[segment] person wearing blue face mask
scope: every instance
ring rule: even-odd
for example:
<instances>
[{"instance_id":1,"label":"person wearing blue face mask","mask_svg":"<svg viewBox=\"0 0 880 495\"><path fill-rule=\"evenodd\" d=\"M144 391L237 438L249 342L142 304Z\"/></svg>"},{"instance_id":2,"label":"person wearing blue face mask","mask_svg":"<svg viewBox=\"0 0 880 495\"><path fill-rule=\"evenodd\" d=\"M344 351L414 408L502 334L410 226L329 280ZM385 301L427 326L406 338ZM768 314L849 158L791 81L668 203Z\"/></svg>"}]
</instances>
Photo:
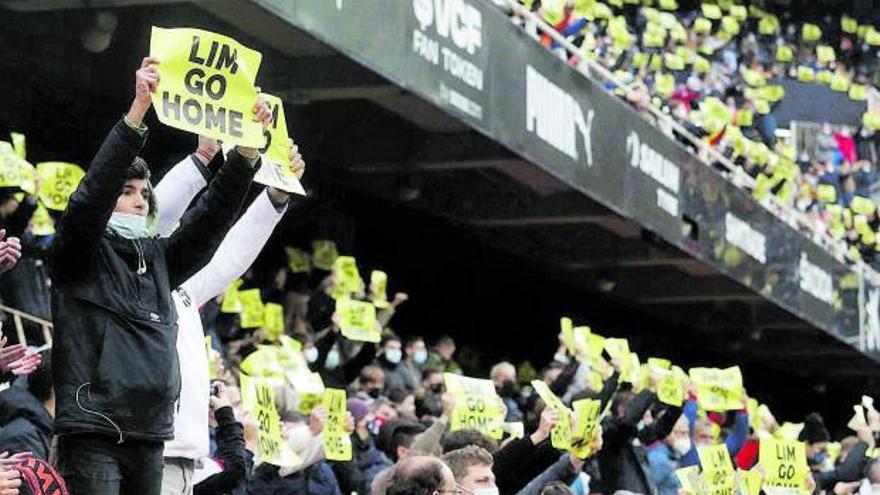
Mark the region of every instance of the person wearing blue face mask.
<instances>
[{"instance_id":1,"label":"person wearing blue face mask","mask_svg":"<svg viewBox=\"0 0 880 495\"><path fill-rule=\"evenodd\" d=\"M418 383L408 368L403 362L403 352L401 339L394 335L387 335L381 340L379 352L375 364L381 368L385 374L385 391L397 388L403 389L412 392L418 387Z\"/></svg>"},{"instance_id":2,"label":"person wearing blue face mask","mask_svg":"<svg viewBox=\"0 0 880 495\"><path fill-rule=\"evenodd\" d=\"M230 151L225 164L193 208L182 218L180 228L165 240L156 236L157 203L146 162L138 156L148 134L143 120L160 85L159 60L147 56L135 76L135 96L129 111L110 131L73 195L59 223L49 263L53 282L52 312L55 330L52 355L56 403L55 432L58 436L57 465L71 493L111 495L122 492L158 495L162 489L164 441L173 439L175 406L181 384L176 347L178 328L171 292L207 265L238 213L260 161L258 149L238 147ZM259 98L250 117L267 125L273 118L267 104Z\"/></svg>"},{"instance_id":3,"label":"person wearing blue face mask","mask_svg":"<svg viewBox=\"0 0 880 495\"><path fill-rule=\"evenodd\" d=\"M406 357L404 364L412 375L416 383L422 382L422 372L428 359L428 351L424 339L420 336L411 336L406 339L405 348L405 353Z\"/></svg>"}]
</instances>

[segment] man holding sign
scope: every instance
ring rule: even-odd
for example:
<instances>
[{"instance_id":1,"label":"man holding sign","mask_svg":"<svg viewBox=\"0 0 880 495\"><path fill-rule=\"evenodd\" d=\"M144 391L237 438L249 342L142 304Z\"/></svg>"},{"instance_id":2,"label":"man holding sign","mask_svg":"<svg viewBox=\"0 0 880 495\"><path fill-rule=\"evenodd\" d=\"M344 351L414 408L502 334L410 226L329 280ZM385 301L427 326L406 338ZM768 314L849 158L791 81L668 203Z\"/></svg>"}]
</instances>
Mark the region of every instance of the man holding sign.
<instances>
[{"instance_id":1,"label":"man holding sign","mask_svg":"<svg viewBox=\"0 0 880 495\"><path fill-rule=\"evenodd\" d=\"M58 466L74 495L96 495L126 493L158 495L161 489L163 442L173 437L173 411L181 383L175 346L178 331L170 292L207 264L241 206L260 159L258 149L240 147L230 152L226 163L205 194L181 222L181 226L169 239L156 239L153 232L157 210L146 163L137 154L145 142L146 127L142 122L160 85L159 60L147 56L136 74L135 97L128 114L114 126L73 195L59 225L51 260L54 287L53 308L55 339L53 349L54 373L57 401ZM252 115L266 126L272 117L265 103L258 101Z\"/></svg>"}]
</instances>

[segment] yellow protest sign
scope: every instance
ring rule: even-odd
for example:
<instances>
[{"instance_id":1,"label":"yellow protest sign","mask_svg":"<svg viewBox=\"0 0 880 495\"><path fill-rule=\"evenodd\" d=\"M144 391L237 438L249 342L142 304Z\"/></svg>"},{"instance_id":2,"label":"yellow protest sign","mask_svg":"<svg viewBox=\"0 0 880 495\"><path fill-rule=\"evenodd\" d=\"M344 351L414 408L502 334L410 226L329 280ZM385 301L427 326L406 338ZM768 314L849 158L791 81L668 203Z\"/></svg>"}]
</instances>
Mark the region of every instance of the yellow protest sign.
<instances>
[{"instance_id":1,"label":"yellow protest sign","mask_svg":"<svg viewBox=\"0 0 880 495\"><path fill-rule=\"evenodd\" d=\"M335 242L328 240L317 240L312 242L312 256L313 264L316 268L327 271L331 270L335 261L338 256L338 252Z\"/></svg>"},{"instance_id":2,"label":"yellow protest sign","mask_svg":"<svg viewBox=\"0 0 880 495\"><path fill-rule=\"evenodd\" d=\"M35 182L34 182L36 171L34 167L15 153L12 145L8 142L0 141L0 187L16 187L29 194L33 194L35 190Z\"/></svg>"},{"instance_id":3,"label":"yellow protest sign","mask_svg":"<svg viewBox=\"0 0 880 495\"><path fill-rule=\"evenodd\" d=\"M205 335L205 342L206 352L208 357L209 379L214 380L218 378L220 369L220 357L218 352L213 347L212 340L212 335Z\"/></svg>"},{"instance_id":4,"label":"yellow protest sign","mask_svg":"<svg viewBox=\"0 0 880 495\"><path fill-rule=\"evenodd\" d=\"M450 428L451 432L466 429L474 429L495 439L500 439L503 435L504 416L500 406L501 402L495 390L494 384L489 380L467 377L450 373L443 373L444 381L447 391L453 395L455 403L452 413Z\"/></svg>"},{"instance_id":5,"label":"yellow protest sign","mask_svg":"<svg viewBox=\"0 0 880 495\"><path fill-rule=\"evenodd\" d=\"M285 325L284 316L284 309L282 305L275 303L266 303L263 308L263 322L262 326L269 340L277 340L280 335L284 332Z\"/></svg>"},{"instance_id":6,"label":"yellow protest sign","mask_svg":"<svg viewBox=\"0 0 880 495\"><path fill-rule=\"evenodd\" d=\"M32 231L35 236L45 236L54 234L56 231L54 224L54 222L45 206L41 202L37 204L37 208L32 216Z\"/></svg>"},{"instance_id":7,"label":"yellow protest sign","mask_svg":"<svg viewBox=\"0 0 880 495\"><path fill-rule=\"evenodd\" d=\"M560 317L560 340L570 354L574 355L576 351L575 343L573 322L571 318L565 317Z\"/></svg>"},{"instance_id":8,"label":"yellow protest sign","mask_svg":"<svg viewBox=\"0 0 880 495\"><path fill-rule=\"evenodd\" d=\"M844 75L836 74L831 78L830 87L833 91L840 92L846 92L849 90L850 82L848 78Z\"/></svg>"},{"instance_id":9,"label":"yellow protest sign","mask_svg":"<svg viewBox=\"0 0 880 495\"><path fill-rule=\"evenodd\" d=\"M239 297L238 289L244 282L243 280L239 279L235 281L226 289L221 306L221 312L226 313L241 313L243 307Z\"/></svg>"},{"instance_id":10,"label":"yellow protest sign","mask_svg":"<svg viewBox=\"0 0 880 495\"><path fill-rule=\"evenodd\" d=\"M880 113L871 112L867 112L863 114L862 122L864 126L875 131L880 130Z\"/></svg>"},{"instance_id":11,"label":"yellow protest sign","mask_svg":"<svg viewBox=\"0 0 880 495\"><path fill-rule=\"evenodd\" d=\"M503 427L503 431L509 434L511 438L516 439L520 438L524 438L525 434L525 430L523 422L505 422Z\"/></svg>"},{"instance_id":12,"label":"yellow protest sign","mask_svg":"<svg viewBox=\"0 0 880 495\"><path fill-rule=\"evenodd\" d=\"M823 45L818 45L816 48L817 58L819 62L827 64L836 60L836 56L835 51L831 46Z\"/></svg>"},{"instance_id":13,"label":"yellow protest sign","mask_svg":"<svg viewBox=\"0 0 880 495\"><path fill-rule=\"evenodd\" d=\"M834 185L828 184L819 184L817 187L817 199L822 202L827 203L835 203L837 198L836 193L836 189Z\"/></svg>"},{"instance_id":14,"label":"yellow protest sign","mask_svg":"<svg viewBox=\"0 0 880 495\"><path fill-rule=\"evenodd\" d=\"M285 252L288 262L288 266L291 272L295 274L302 273L308 273L311 269L311 259L309 254L302 249L290 247L285 247Z\"/></svg>"},{"instance_id":15,"label":"yellow protest sign","mask_svg":"<svg viewBox=\"0 0 880 495\"><path fill-rule=\"evenodd\" d=\"M238 292L238 298L242 305L242 310L240 316L240 327L244 329L257 328L263 325L263 305L259 288L254 288Z\"/></svg>"},{"instance_id":16,"label":"yellow protest sign","mask_svg":"<svg viewBox=\"0 0 880 495\"><path fill-rule=\"evenodd\" d=\"M851 17L845 15L841 17L840 23L842 31L849 34L853 34L857 32L858 28L858 21Z\"/></svg>"},{"instance_id":17,"label":"yellow protest sign","mask_svg":"<svg viewBox=\"0 0 880 495\"><path fill-rule=\"evenodd\" d=\"M779 45L776 50L776 61L787 63L792 61L794 57L794 53L792 48L786 45Z\"/></svg>"},{"instance_id":18,"label":"yellow protest sign","mask_svg":"<svg viewBox=\"0 0 880 495\"><path fill-rule=\"evenodd\" d=\"M802 82L812 82L815 77L815 71L811 67L800 65L797 69L797 79Z\"/></svg>"},{"instance_id":19,"label":"yellow protest sign","mask_svg":"<svg viewBox=\"0 0 880 495\"><path fill-rule=\"evenodd\" d=\"M672 366L672 362L668 359L653 357L648 357L647 363L649 367L656 367L656 368L669 370Z\"/></svg>"},{"instance_id":20,"label":"yellow protest sign","mask_svg":"<svg viewBox=\"0 0 880 495\"><path fill-rule=\"evenodd\" d=\"M699 73L704 74L709 72L711 68L710 62L705 58L701 56L696 56L694 59L694 69Z\"/></svg>"},{"instance_id":21,"label":"yellow protest sign","mask_svg":"<svg viewBox=\"0 0 880 495\"><path fill-rule=\"evenodd\" d=\"M571 442L572 446L571 450L574 455L581 459L586 459L593 453L590 446L598 432L601 409L601 401L593 399L583 399L572 402L575 418L575 427L572 433L572 437Z\"/></svg>"},{"instance_id":22,"label":"yellow protest sign","mask_svg":"<svg viewBox=\"0 0 880 495\"><path fill-rule=\"evenodd\" d=\"M689 372L690 378L697 390L698 403L705 411L720 411L737 410L743 408L743 388L741 370L737 366L725 369L705 368L691 368Z\"/></svg>"},{"instance_id":23,"label":"yellow protest sign","mask_svg":"<svg viewBox=\"0 0 880 495\"><path fill-rule=\"evenodd\" d=\"M370 278L370 294L372 303L379 309L385 309L391 306L387 298L387 275L385 272L378 270L372 270Z\"/></svg>"},{"instance_id":24,"label":"yellow protest sign","mask_svg":"<svg viewBox=\"0 0 880 495\"><path fill-rule=\"evenodd\" d=\"M290 139L288 133L286 119L284 113L283 102L279 97L263 93L262 96L273 113L273 119L266 131L266 146L261 151L263 155L262 165L254 176L254 181L269 186L288 192L304 196L307 193L291 168L290 155Z\"/></svg>"},{"instance_id":25,"label":"yellow protest sign","mask_svg":"<svg viewBox=\"0 0 880 495\"><path fill-rule=\"evenodd\" d=\"M746 7L741 5L732 5L729 12L732 17L740 21L745 21L748 17L748 13Z\"/></svg>"},{"instance_id":26,"label":"yellow protest sign","mask_svg":"<svg viewBox=\"0 0 880 495\"><path fill-rule=\"evenodd\" d=\"M806 479L810 469L807 464L804 442L766 438L760 441L759 454L759 461L765 472L764 485L765 491L771 494L773 489L795 489L799 493L804 492Z\"/></svg>"},{"instance_id":27,"label":"yellow protest sign","mask_svg":"<svg viewBox=\"0 0 880 495\"><path fill-rule=\"evenodd\" d=\"M664 373L658 384L657 393L657 397L660 402L676 407L681 407L685 398L685 390L681 376L672 372Z\"/></svg>"},{"instance_id":28,"label":"yellow protest sign","mask_svg":"<svg viewBox=\"0 0 880 495\"><path fill-rule=\"evenodd\" d=\"M47 208L59 211L63 211L67 206L69 198L85 175L84 171L77 165L63 162L44 162L38 164L36 168L42 183L39 194L40 199Z\"/></svg>"},{"instance_id":29,"label":"yellow protest sign","mask_svg":"<svg viewBox=\"0 0 880 495\"><path fill-rule=\"evenodd\" d=\"M759 495L762 487L762 473L757 469L747 470L737 469L737 477L739 481L740 491L741 495Z\"/></svg>"},{"instance_id":30,"label":"yellow protest sign","mask_svg":"<svg viewBox=\"0 0 880 495\"><path fill-rule=\"evenodd\" d=\"M865 85L859 84L851 84L849 90L848 95L851 100L858 101L867 101L867 94Z\"/></svg>"},{"instance_id":31,"label":"yellow protest sign","mask_svg":"<svg viewBox=\"0 0 880 495\"><path fill-rule=\"evenodd\" d=\"M280 427L280 418L275 405L275 393L269 381L255 377L247 377L245 374L242 378L242 397L246 407L250 409L259 424L259 458L264 463L282 467L294 467L300 464L301 460L290 448L287 443L282 437ZM246 387L248 392L244 393Z\"/></svg>"},{"instance_id":32,"label":"yellow protest sign","mask_svg":"<svg viewBox=\"0 0 880 495\"><path fill-rule=\"evenodd\" d=\"M753 111L745 109L739 109L736 114L736 122L738 126L743 127L751 127L753 124L754 115Z\"/></svg>"},{"instance_id":33,"label":"yellow protest sign","mask_svg":"<svg viewBox=\"0 0 880 495\"><path fill-rule=\"evenodd\" d=\"M351 256L338 256L332 266L332 272L335 280L334 291L338 296L344 297L362 290L362 282L355 258Z\"/></svg>"},{"instance_id":34,"label":"yellow protest sign","mask_svg":"<svg viewBox=\"0 0 880 495\"><path fill-rule=\"evenodd\" d=\"M698 447L698 454L702 470L702 476L708 488L709 495L736 495L736 484L735 473L731 459L726 444Z\"/></svg>"},{"instance_id":35,"label":"yellow protest sign","mask_svg":"<svg viewBox=\"0 0 880 495\"><path fill-rule=\"evenodd\" d=\"M536 392L548 407L552 407L557 411L558 421L551 431L551 445L557 449L567 451L572 448L572 428L571 419L572 411L566 407L562 401L550 390L546 383L540 380L534 380L530 383Z\"/></svg>"},{"instance_id":36,"label":"yellow protest sign","mask_svg":"<svg viewBox=\"0 0 880 495\"><path fill-rule=\"evenodd\" d=\"M278 346L266 345L259 345L257 350L248 355L241 363L240 368L245 374L255 377L283 379L284 375L284 370L278 358Z\"/></svg>"},{"instance_id":37,"label":"yellow protest sign","mask_svg":"<svg viewBox=\"0 0 880 495\"><path fill-rule=\"evenodd\" d=\"M16 155L22 159L26 159L26 139L24 134L16 132L11 132L10 135L12 143L13 148Z\"/></svg>"},{"instance_id":38,"label":"yellow protest sign","mask_svg":"<svg viewBox=\"0 0 880 495\"><path fill-rule=\"evenodd\" d=\"M722 12L719 6L714 4L707 3L703 3L701 7L703 16L709 19L718 20L722 18Z\"/></svg>"},{"instance_id":39,"label":"yellow protest sign","mask_svg":"<svg viewBox=\"0 0 880 495\"><path fill-rule=\"evenodd\" d=\"M684 492L690 495L708 495L709 489L701 475L699 466L694 466L683 467L674 472Z\"/></svg>"},{"instance_id":40,"label":"yellow protest sign","mask_svg":"<svg viewBox=\"0 0 880 495\"><path fill-rule=\"evenodd\" d=\"M261 54L228 37L204 30L187 28L165 29L153 26L150 43L150 54L158 59L162 78L159 87L152 97L157 116L163 124L197 134L220 140L227 144L261 148L266 142L261 123L253 120L253 110L257 97L254 81L261 62Z\"/></svg>"},{"instance_id":41,"label":"yellow protest sign","mask_svg":"<svg viewBox=\"0 0 880 495\"><path fill-rule=\"evenodd\" d=\"M328 419L322 432L322 438L326 459L333 461L350 461L352 457L352 449L351 438L345 429L346 421L346 394L344 390L328 388L324 390L322 404L328 415Z\"/></svg>"},{"instance_id":42,"label":"yellow protest sign","mask_svg":"<svg viewBox=\"0 0 880 495\"><path fill-rule=\"evenodd\" d=\"M732 16L724 16L721 20L721 25L723 30L727 33L731 35L735 35L739 34L740 30L740 26L739 21Z\"/></svg>"},{"instance_id":43,"label":"yellow protest sign","mask_svg":"<svg viewBox=\"0 0 880 495\"><path fill-rule=\"evenodd\" d=\"M339 324L342 335L351 340L378 343L381 339L381 331L378 327L376 316L376 307L371 303L354 300L347 298L341 298L336 301L336 311L339 316Z\"/></svg>"},{"instance_id":44,"label":"yellow protest sign","mask_svg":"<svg viewBox=\"0 0 880 495\"><path fill-rule=\"evenodd\" d=\"M712 29L712 23L710 20L703 17L697 17L693 22L693 30L698 34L707 34L711 33Z\"/></svg>"},{"instance_id":45,"label":"yellow protest sign","mask_svg":"<svg viewBox=\"0 0 880 495\"><path fill-rule=\"evenodd\" d=\"M865 215L869 215L876 210L876 205L871 199L860 196L856 196L852 198L850 205L850 209L855 213Z\"/></svg>"},{"instance_id":46,"label":"yellow protest sign","mask_svg":"<svg viewBox=\"0 0 880 495\"><path fill-rule=\"evenodd\" d=\"M778 18L774 15L770 14L763 17L759 20L758 26L759 34L767 36L773 35L777 33L780 28L780 24Z\"/></svg>"},{"instance_id":47,"label":"yellow protest sign","mask_svg":"<svg viewBox=\"0 0 880 495\"><path fill-rule=\"evenodd\" d=\"M814 24L809 23L805 23L802 27L802 39L805 41L818 41L822 35L822 31L820 27Z\"/></svg>"}]
</instances>

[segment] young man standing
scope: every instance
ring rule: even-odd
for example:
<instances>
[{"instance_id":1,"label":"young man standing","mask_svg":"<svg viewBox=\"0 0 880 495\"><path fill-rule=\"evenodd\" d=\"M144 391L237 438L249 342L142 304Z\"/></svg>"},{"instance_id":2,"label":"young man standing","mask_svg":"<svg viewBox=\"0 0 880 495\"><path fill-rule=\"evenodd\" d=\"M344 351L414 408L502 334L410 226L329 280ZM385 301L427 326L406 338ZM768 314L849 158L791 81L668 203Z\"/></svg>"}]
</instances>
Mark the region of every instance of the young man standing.
<instances>
[{"instance_id":1,"label":"young man standing","mask_svg":"<svg viewBox=\"0 0 880 495\"><path fill-rule=\"evenodd\" d=\"M128 114L115 125L97 153L61 219L51 258L55 336L52 358L57 400L58 467L73 495L160 494L163 465L163 442L173 437L174 405L181 387L176 349L177 326L171 291L207 264L237 214L260 160L257 149L238 148L230 152L225 165L195 207L183 218L180 228L166 240L151 235L157 210L146 163L137 156L145 141L146 127L141 121L151 105L151 95L159 86L158 60L147 57L136 74L135 97ZM265 124L272 118L265 102L257 102L254 116Z\"/></svg>"}]
</instances>

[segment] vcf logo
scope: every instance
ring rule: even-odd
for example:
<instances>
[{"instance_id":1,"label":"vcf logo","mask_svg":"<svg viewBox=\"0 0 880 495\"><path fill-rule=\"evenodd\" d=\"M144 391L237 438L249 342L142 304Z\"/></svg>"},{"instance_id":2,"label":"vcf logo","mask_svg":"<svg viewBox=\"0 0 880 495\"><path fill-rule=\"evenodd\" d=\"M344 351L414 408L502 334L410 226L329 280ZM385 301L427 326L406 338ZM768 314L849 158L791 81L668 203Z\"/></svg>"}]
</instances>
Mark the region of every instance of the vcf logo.
<instances>
[{"instance_id":1,"label":"vcf logo","mask_svg":"<svg viewBox=\"0 0 880 495\"><path fill-rule=\"evenodd\" d=\"M433 24L438 35L451 40L459 48L465 50L472 55L482 46L482 19L480 11L463 0L412 0L414 14L423 32Z\"/></svg>"}]
</instances>

